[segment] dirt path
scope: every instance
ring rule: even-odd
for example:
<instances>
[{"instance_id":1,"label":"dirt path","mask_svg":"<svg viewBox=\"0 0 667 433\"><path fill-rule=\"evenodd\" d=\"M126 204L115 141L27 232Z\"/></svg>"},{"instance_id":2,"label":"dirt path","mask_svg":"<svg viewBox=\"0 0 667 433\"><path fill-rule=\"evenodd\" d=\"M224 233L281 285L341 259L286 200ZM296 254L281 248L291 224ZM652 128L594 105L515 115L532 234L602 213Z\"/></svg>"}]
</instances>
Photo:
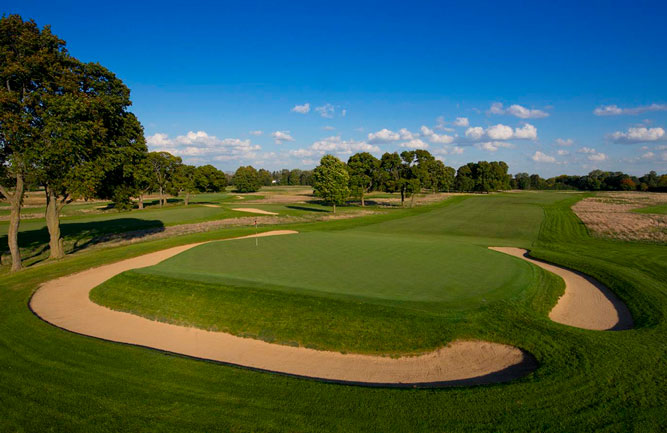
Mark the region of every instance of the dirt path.
<instances>
[{"instance_id":1,"label":"dirt path","mask_svg":"<svg viewBox=\"0 0 667 433\"><path fill-rule=\"evenodd\" d=\"M559 276L565 281L566 286L565 293L561 296L556 305L549 314L550 319L556 322L580 328L595 330L622 330L632 328L633 324L631 315L625 304L618 299L608 288L592 278L580 273L527 257L528 250L508 247L489 247L491 249L523 259Z\"/></svg>"},{"instance_id":2,"label":"dirt path","mask_svg":"<svg viewBox=\"0 0 667 433\"><path fill-rule=\"evenodd\" d=\"M36 291L30 302L31 309L46 322L70 331L111 341L126 343L254 369L330 381L374 385L401 386L425 386L468 385L501 382L520 377L537 368L533 357L517 348L501 344L476 341L458 341L436 351L419 356L395 358L324 351L268 343L263 341L239 337L230 334L168 324L109 309L93 303L89 298L89 292L104 281L124 271L153 265L200 244L190 244L152 253L91 269L47 282ZM291 234L295 231L274 231L259 234L263 236Z\"/></svg>"},{"instance_id":3,"label":"dirt path","mask_svg":"<svg viewBox=\"0 0 667 433\"><path fill-rule=\"evenodd\" d=\"M235 211L251 213L269 215L278 215L278 213L263 210L255 208L234 208L231 210Z\"/></svg>"}]
</instances>

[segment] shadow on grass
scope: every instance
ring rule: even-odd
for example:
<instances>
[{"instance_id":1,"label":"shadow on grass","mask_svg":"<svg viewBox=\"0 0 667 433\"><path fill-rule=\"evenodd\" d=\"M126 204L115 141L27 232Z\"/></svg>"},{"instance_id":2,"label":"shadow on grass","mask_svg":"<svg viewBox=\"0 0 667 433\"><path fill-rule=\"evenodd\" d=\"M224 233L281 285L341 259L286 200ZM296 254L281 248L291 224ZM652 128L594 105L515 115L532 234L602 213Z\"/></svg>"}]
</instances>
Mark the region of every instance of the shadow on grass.
<instances>
[{"instance_id":1,"label":"shadow on grass","mask_svg":"<svg viewBox=\"0 0 667 433\"><path fill-rule=\"evenodd\" d=\"M164 231L164 223L159 220L148 220L133 218L120 218L111 220L80 223L76 222L61 222L60 227L65 246L66 253L77 252L101 243L113 241L124 241L138 239L156 233ZM23 231L18 234L19 247L22 251L23 259L28 260L40 256L48 249L49 235L46 226L39 229ZM2 252L8 248L8 235L1 235L0 242Z\"/></svg>"},{"instance_id":2,"label":"shadow on grass","mask_svg":"<svg viewBox=\"0 0 667 433\"><path fill-rule=\"evenodd\" d=\"M311 212L324 213L329 213L333 212L331 210L314 208L307 207L303 206L289 205L285 208L296 210L299 210Z\"/></svg>"}]
</instances>

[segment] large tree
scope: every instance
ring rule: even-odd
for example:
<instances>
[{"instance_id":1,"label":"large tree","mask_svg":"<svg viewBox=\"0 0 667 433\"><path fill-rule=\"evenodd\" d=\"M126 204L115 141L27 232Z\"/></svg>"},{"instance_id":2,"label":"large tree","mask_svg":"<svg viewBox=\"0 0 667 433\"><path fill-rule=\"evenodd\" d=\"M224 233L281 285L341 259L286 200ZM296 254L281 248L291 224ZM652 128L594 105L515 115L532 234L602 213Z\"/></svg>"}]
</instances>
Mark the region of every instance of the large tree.
<instances>
[{"instance_id":1,"label":"large tree","mask_svg":"<svg viewBox=\"0 0 667 433\"><path fill-rule=\"evenodd\" d=\"M43 125L43 105L45 96L54 93L57 87L54 81L61 75L62 61L68 58L64 42L51 33L50 27L46 26L40 30L34 21L24 21L18 14L0 18L0 189L0 193L10 204L10 218L8 230L8 243L12 259L12 272L21 269L21 259L18 244L18 234L26 181L38 152L36 145L40 139L40 131Z\"/></svg>"},{"instance_id":2,"label":"large tree","mask_svg":"<svg viewBox=\"0 0 667 433\"><path fill-rule=\"evenodd\" d=\"M46 211L45 216L50 238L50 257L56 259L65 256L60 233L60 213L66 204L78 198L88 198L96 196L108 172L125 163L126 148L132 148L143 140L143 132L134 115L126 110L130 106L129 89L115 75L99 64L91 63L85 64L69 57L57 80L57 90L44 97L42 107L43 126L40 132L40 140L37 145L39 157L34 165L40 182L44 187L46 195Z\"/></svg>"},{"instance_id":3,"label":"large tree","mask_svg":"<svg viewBox=\"0 0 667 433\"><path fill-rule=\"evenodd\" d=\"M337 158L332 155L325 155L321 160L319 165L315 168L313 175L313 182L314 194L319 197L323 198L325 202L332 204L334 214L336 211L336 205L340 205L344 204L350 194L349 183L349 176L345 164Z\"/></svg>"},{"instance_id":4,"label":"large tree","mask_svg":"<svg viewBox=\"0 0 667 433\"><path fill-rule=\"evenodd\" d=\"M195 172L195 181L197 190L203 192L218 192L223 191L227 185L227 179L224 173L213 166L209 164L207 165L196 167Z\"/></svg>"},{"instance_id":5,"label":"large tree","mask_svg":"<svg viewBox=\"0 0 667 433\"><path fill-rule=\"evenodd\" d=\"M362 207L365 206L365 194L373 189L379 177L379 173L380 161L368 152L363 152L352 155L348 160L347 164L350 177L350 186L353 193L360 197Z\"/></svg>"},{"instance_id":6,"label":"large tree","mask_svg":"<svg viewBox=\"0 0 667 433\"><path fill-rule=\"evenodd\" d=\"M259 191L262 185L262 182L258 172L253 166L243 166L238 168L234 175L233 181L236 191L243 193L254 192Z\"/></svg>"},{"instance_id":7,"label":"large tree","mask_svg":"<svg viewBox=\"0 0 667 433\"><path fill-rule=\"evenodd\" d=\"M148 155L148 164L150 168L151 182L157 190L159 194L159 202L160 208L167 203L166 194L175 195L178 191L176 181L177 172L182 164L182 159L167 152L150 152Z\"/></svg>"}]
</instances>

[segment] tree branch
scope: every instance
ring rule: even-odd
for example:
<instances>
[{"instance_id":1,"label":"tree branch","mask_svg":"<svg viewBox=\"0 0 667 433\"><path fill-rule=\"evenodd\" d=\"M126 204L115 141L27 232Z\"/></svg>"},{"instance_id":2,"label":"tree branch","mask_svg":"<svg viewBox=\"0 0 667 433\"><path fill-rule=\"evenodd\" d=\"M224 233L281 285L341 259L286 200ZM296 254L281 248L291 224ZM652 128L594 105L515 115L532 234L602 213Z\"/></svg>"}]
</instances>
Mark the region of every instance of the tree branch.
<instances>
[{"instance_id":1,"label":"tree branch","mask_svg":"<svg viewBox=\"0 0 667 433\"><path fill-rule=\"evenodd\" d=\"M6 199L11 201L14 197L13 196L4 186L0 185L0 192Z\"/></svg>"}]
</instances>

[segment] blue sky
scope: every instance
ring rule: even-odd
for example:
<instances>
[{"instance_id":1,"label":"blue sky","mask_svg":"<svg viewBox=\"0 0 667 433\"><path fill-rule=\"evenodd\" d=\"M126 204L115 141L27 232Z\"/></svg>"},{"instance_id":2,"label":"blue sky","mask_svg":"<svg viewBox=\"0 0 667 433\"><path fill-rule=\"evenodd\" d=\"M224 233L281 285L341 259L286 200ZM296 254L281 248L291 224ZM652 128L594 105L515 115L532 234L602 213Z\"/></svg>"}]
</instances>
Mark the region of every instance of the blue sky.
<instances>
[{"instance_id":1,"label":"blue sky","mask_svg":"<svg viewBox=\"0 0 667 433\"><path fill-rule=\"evenodd\" d=\"M52 31L67 41L68 50L81 60L98 62L115 72L132 90L133 110L142 122L151 150L168 150L195 164L211 163L227 171L246 164L272 169L313 167L324 152L344 158L357 151L382 152L424 147L455 168L472 160L505 160L513 173L527 171L549 176L563 173L582 174L596 168L642 174L650 170L667 172L667 2L387 2L253 2L153 2L147 1L83 2L23 0L0 9L52 26Z\"/></svg>"}]
</instances>

